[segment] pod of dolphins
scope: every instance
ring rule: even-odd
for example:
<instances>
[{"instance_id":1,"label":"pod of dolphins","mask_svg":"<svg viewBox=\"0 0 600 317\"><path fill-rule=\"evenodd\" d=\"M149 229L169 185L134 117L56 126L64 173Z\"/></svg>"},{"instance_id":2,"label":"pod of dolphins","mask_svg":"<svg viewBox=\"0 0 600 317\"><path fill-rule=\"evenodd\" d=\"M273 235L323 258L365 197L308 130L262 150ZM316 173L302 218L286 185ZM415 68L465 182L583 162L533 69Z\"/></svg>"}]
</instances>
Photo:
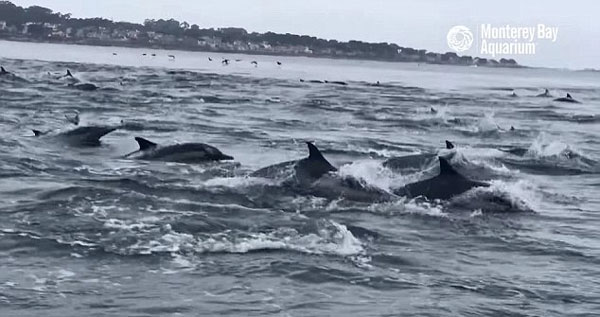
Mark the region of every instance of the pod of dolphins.
<instances>
[{"instance_id":1,"label":"pod of dolphins","mask_svg":"<svg viewBox=\"0 0 600 317\"><path fill-rule=\"evenodd\" d=\"M393 171L419 170L432 165L437 160L439 164L439 173L433 177L408 184L400 188L393 189L391 193L364 183L353 177L339 175L336 169L313 143L307 142L308 156L304 158L280 163L262 168L251 173L247 176L286 180L282 185L292 187L298 193L334 199L341 198L356 201L374 202L391 200L396 197L423 197L430 200L446 200L478 187L489 187L488 183L472 180L460 174L449 162L454 153L454 146L450 141L446 141L446 149L451 151L446 155L440 155L436 153L411 155L391 158L383 162L383 166ZM141 160L199 164L213 161L234 160L232 156L225 154L215 147L204 143L187 143L167 145L160 145L141 137L134 137L140 149L121 157ZM99 146L102 137L120 128L107 126L85 126L64 132L56 133L32 130L36 137L52 138L72 146ZM67 79L70 86L80 90L91 91L99 88L91 83L81 83L67 70L66 74L59 77ZM79 124L79 114L65 115L67 120L75 125ZM554 101L577 103L568 93L566 97L554 99ZM504 151L517 155L523 155L522 149L512 149ZM2 67L0 67L0 76L15 76ZM539 97L552 97L547 89ZM329 82L335 84L347 84L342 82Z\"/></svg>"},{"instance_id":2,"label":"pod of dolphins","mask_svg":"<svg viewBox=\"0 0 600 317\"><path fill-rule=\"evenodd\" d=\"M561 97L553 99L553 101L559 102L574 103L581 103L581 102L573 98L570 94L571 93L567 93L565 97ZM550 93L548 89L545 89L543 93L537 95L534 97L547 98L551 98L553 97L551 93ZM513 91L510 96L511 97L518 97L518 95Z\"/></svg>"},{"instance_id":3,"label":"pod of dolphins","mask_svg":"<svg viewBox=\"0 0 600 317\"><path fill-rule=\"evenodd\" d=\"M455 170L448 161L449 157L441 156L434 154L421 154L390 158L382 164L392 170L402 170L406 169L424 167L436 159L439 160L440 170L439 175L429 179L410 184L396 190L391 194L379 189L364 184L358 180L347 176L343 177L336 174L337 168L330 163L313 143L306 142L308 149L308 156L304 158L280 163L262 168L249 174L250 177L259 177L273 179L290 179L283 185L293 187L298 193L334 199L341 198L357 201L385 201L390 200L392 195L411 197L423 196L429 199L448 199L465 192L475 187L486 187L488 184L467 179ZM215 147L204 143L186 143L166 145L160 145L141 137L134 137L140 149L121 157L122 158L192 164L199 164L214 161L234 160L232 156L225 154ZM102 137L118 129L120 127L96 126L86 126L55 134L33 130L35 136L51 138L69 145L82 147L99 146ZM446 149L453 149L454 145L446 140Z\"/></svg>"}]
</instances>

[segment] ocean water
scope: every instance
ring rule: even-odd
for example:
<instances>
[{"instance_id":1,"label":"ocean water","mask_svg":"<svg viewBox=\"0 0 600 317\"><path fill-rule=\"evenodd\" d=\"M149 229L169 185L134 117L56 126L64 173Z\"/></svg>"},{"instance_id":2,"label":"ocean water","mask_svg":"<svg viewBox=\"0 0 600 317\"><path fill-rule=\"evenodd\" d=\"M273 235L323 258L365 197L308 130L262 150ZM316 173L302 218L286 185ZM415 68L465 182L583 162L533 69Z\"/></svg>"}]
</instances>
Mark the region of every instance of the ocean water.
<instances>
[{"instance_id":1,"label":"ocean water","mask_svg":"<svg viewBox=\"0 0 600 317\"><path fill-rule=\"evenodd\" d=\"M304 58L8 42L0 40L0 64L17 76L0 76L0 316L560 316L592 316L600 313L600 138L600 73L547 69L499 69ZM435 173L435 166L426 166L422 172L398 173L381 166L386 158L417 153L436 153L448 139L458 145L452 163L466 175L491 183L489 188L475 189L446 202L399 197L387 202L356 202L349 199L316 197L285 190L279 181L247 176L258 168L308 155L304 141L313 141L342 175L355 177L364 183L388 191ZM163 144L206 142L235 157L233 162L192 165L124 159L123 155L137 149L136 135ZM75 128L63 116L78 111L83 125L112 125L121 127L103 138L100 148L73 148L48 137L34 138L31 128L54 133ZM68 69L81 80L101 87L95 91L78 91L57 77ZM582 103L561 103L537 96L545 87L558 97L569 92ZM346 81L347 85L307 82L311 80ZM506 153L506 149L523 148L523 156ZM231 59L230 65L222 66L221 58Z\"/></svg>"}]
</instances>

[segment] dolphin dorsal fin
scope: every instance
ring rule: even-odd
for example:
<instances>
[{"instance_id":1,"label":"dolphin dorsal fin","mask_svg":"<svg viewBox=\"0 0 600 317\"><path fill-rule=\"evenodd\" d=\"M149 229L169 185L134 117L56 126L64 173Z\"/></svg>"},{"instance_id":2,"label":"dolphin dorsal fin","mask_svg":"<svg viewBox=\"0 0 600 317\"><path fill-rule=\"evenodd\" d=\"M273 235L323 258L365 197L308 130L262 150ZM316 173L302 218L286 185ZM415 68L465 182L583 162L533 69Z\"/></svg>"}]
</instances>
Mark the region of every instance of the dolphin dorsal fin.
<instances>
[{"instance_id":1,"label":"dolphin dorsal fin","mask_svg":"<svg viewBox=\"0 0 600 317\"><path fill-rule=\"evenodd\" d=\"M325 158L320 151L314 144L310 142L306 142L307 145L309 150L309 155L308 159L312 161L318 161L323 163L329 166L329 169L333 171L337 171L337 169L330 164Z\"/></svg>"},{"instance_id":2,"label":"dolphin dorsal fin","mask_svg":"<svg viewBox=\"0 0 600 317\"><path fill-rule=\"evenodd\" d=\"M3 73L7 73L7 72L3 66L0 66L0 72Z\"/></svg>"},{"instance_id":3,"label":"dolphin dorsal fin","mask_svg":"<svg viewBox=\"0 0 600 317\"><path fill-rule=\"evenodd\" d=\"M459 173L449 164L449 163L446 158L441 157L437 157L439 158L440 166L440 175L455 175Z\"/></svg>"},{"instance_id":4,"label":"dolphin dorsal fin","mask_svg":"<svg viewBox=\"0 0 600 317\"><path fill-rule=\"evenodd\" d=\"M571 97L570 93L567 93L566 98L571 99L572 99L572 95Z\"/></svg>"},{"instance_id":5,"label":"dolphin dorsal fin","mask_svg":"<svg viewBox=\"0 0 600 317\"><path fill-rule=\"evenodd\" d=\"M67 72L65 76L72 77L73 77L73 76L70 71L71 70L67 69Z\"/></svg>"},{"instance_id":6,"label":"dolphin dorsal fin","mask_svg":"<svg viewBox=\"0 0 600 317\"><path fill-rule=\"evenodd\" d=\"M155 143L140 137L135 137L135 139L139 145L140 149L138 150L143 151L149 149L151 149L157 147L157 144Z\"/></svg>"},{"instance_id":7,"label":"dolphin dorsal fin","mask_svg":"<svg viewBox=\"0 0 600 317\"><path fill-rule=\"evenodd\" d=\"M309 159L314 160L325 160L324 156L322 154L318 148L312 143L310 142L306 142L307 145L309 150Z\"/></svg>"},{"instance_id":8,"label":"dolphin dorsal fin","mask_svg":"<svg viewBox=\"0 0 600 317\"><path fill-rule=\"evenodd\" d=\"M456 146L454 144L447 140L445 141L446 145L446 149L452 149Z\"/></svg>"},{"instance_id":9,"label":"dolphin dorsal fin","mask_svg":"<svg viewBox=\"0 0 600 317\"><path fill-rule=\"evenodd\" d=\"M36 137L40 136L45 134L45 133L39 130L32 129L32 131Z\"/></svg>"}]
</instances>

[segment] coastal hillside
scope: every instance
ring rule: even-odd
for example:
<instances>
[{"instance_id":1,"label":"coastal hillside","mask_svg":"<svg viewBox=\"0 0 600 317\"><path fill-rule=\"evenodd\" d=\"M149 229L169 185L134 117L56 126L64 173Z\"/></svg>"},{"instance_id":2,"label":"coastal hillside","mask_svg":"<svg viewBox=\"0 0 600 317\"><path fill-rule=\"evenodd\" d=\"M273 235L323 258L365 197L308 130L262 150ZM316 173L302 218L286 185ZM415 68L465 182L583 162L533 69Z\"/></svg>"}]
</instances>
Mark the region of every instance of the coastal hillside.
<instances>
[{"instance_id":1,"label":"coastal hillside","mask_svg":"<svg viewBox=\"0 0 600 317\"><path fill-rule=\"evenodd\" d=\"M393 43L370 43L359 41L342 42L335 40L328 40L306 35L249 32L242 28L201 28L199 25L173 19L148 19L142 24L126 22L117 22L103 18L74 18L68 13L64 14L39 6L24 8L7 1L0 1L0 39L10 40L115 46L142 47L199 51L206 51L271 55L283 55L407 62L459 65L469 66L520 67L514 59L502 59L498 60L465 56L460 56L453 52L439 53L407 47L403 47Z\"/></svg>"}]
</instances>

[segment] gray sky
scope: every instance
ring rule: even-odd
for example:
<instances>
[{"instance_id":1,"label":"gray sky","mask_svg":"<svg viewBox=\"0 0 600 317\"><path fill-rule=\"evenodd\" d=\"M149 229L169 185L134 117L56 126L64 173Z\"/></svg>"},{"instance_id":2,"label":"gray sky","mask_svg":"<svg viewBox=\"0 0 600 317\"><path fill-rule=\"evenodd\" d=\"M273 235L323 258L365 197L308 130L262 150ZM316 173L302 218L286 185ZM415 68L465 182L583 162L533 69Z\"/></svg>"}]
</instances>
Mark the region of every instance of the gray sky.
<instances>
[{"instance_id":1,"label":"gray sky","mask_svg":"<svg viewBox=\"0 0 600 317\"><path fill-rule=\"evenodd\" d=\"M559 28L557 42L543 41L537 44L535 56L499 56L516 58L523 65L578 68L592 67L600 69L600 20L597 16L600 11L600 2L592 0L553 1L533 0L528 1L516 0L489 1L461 0L418 0L413 1L385 0L299 0L295 1L271 0L109 0L86 1L78 0L13 0L15 4L23 6L41 5L63 13L71 12L74 17L103 17L121 21L142 22L146 18L173 18L206 27L223 27L230 26L243 27L250 31L264 32L268 31L312 35L328 39L347 40L352 39L375 42L392 42L404 46L427 49L436 52L449 52L446 40L447 31L454 25L465 25L475 31L483 23L490 23L496 26L535 26L540 23ZM464 54L478 56L477 51L473 49Z\"/></svg>"}]
</instances>

